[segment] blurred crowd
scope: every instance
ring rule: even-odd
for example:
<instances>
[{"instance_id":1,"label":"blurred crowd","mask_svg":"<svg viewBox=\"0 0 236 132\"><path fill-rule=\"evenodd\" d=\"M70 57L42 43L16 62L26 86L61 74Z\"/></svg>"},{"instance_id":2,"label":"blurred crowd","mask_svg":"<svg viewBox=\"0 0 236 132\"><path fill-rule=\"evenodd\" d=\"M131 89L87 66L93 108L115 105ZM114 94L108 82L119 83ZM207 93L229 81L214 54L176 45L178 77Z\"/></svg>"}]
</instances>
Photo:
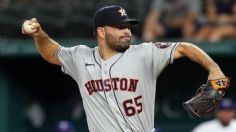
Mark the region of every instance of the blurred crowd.
<instances>
[{"instance_id":1,"label":"blurred crowd","mask_svg":"<svg viewBox=\"0 0 236 132\"><path fill-rule=\"evenodd\" d=\"M19 29L23 21L32 17L37 17L48 32L50 34L56 37L93 37L91 21L92 21L93 13L99 6L106 4L119 4L127 9L130 16L138 18L141 22L141 24L138 28L138 30L134 29L133 33L137 37L147 41L154 41L160 39L165 39L178 38L190 40L197 40L218 41L224 39L232 39L236 38L236 0L155 0L131 0L127 1L107 0L98 1L94 0L85 1L81 0L70 0L66 2L62 0L57 0L53 1L47 0L40 1L34 0L0 0L0 25L3 27L0 33L0 37L18 37L20 36L18 32L14 34L17 28ZM10 26L7 29L6 26Z\"/></svg>"},{"instance_id":2,"label":"blurred crowd","mask_svg":"<svg viewBox=\"0 0 236 132\"><path fill-rule=\"evenodd\" d=\"M161 38L170 38L174 37L177 38L192 39L201 40L218 41L224 39L232 38L236 38L236 0L208 0L204 1L188 0L153 0L153 2L149 13L145 21L144 28L142 36L144 40L152 41Z\"/></svg>"},{"instance_id":3,"label":"blurred crowd","mask_svg":"<svg viewBox=\"0 0 236 132\"><path fill-rule=\"evenodd\" d=\"M235 103L232 99L228 98L226 98L222 100L219 105L215 112L215 119L209 120L200 124L193 129L192 132L235 132L236 130L236 125L235 112L236 108Z\"/></svg>"}]
</instances>

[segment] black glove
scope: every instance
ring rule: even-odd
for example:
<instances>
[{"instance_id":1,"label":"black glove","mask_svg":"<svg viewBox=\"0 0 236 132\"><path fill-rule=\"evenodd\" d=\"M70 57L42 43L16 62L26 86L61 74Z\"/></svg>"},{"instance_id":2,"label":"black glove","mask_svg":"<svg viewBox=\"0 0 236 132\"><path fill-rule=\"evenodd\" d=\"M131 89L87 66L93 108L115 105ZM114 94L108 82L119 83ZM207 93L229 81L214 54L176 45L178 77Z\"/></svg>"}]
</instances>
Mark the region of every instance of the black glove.
<instances>
[{"instance_id":1,"label":"black glove","mask_svg":"<svg viewBox=\"0 0 236 132\"><path fill-rule=\"evenodd\" d=\"M229 86L230 80L227 78L223 78L219 79L213 80L208 80L207 83L202 85L197 91L195 96L194 96L189 100L183 103L183 107L187 110L188 114L192 117L204 117L208 115L213 112L218 105L221 100L222 100L226 90Z\"/></svg>"}]
</instances>

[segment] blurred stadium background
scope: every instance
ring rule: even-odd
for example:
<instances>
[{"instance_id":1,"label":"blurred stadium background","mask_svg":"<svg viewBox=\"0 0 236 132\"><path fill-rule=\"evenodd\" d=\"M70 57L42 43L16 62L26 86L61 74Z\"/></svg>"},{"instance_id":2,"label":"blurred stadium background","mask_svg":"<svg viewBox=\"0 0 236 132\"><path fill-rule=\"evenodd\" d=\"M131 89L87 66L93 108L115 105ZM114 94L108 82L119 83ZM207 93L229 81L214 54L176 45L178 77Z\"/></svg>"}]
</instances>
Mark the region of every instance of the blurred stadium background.
<instances>
[{"instance_id":1,"label":"blurred stadium background","mask_svg":"<svg viewBox=\"0 0 236 132\"><path fill-rule=\"evenodd\" d=\"M64 46L70 46L78 44L84 44L93 47L96 43L93 37L92 19L94 11L105 4L118 4L126 8L129 15L137 18L141 21L141 25L133 30L135 37L132 43L136 44L143 41L140 39L143 21L149 10L151 0L55 0L0 0L0 132L54 132L56 127L60 121L67 121L74 126L75 132L88 132L85 115L82 106L81 98L76 84L69 76L65 75L60 71L60 67L52 65L43 60L37 52L32 39L21 34L21 25L25 19L29 19L33 17L37 18L46 32L53 38L58 41ZM203 70L200 66L186 59L182 59L173 64L168 66L159 78L156 100L155 126L162 132L188 132L195 126L201 122L213 118L199 119L190 119L182 107L182 102L188 99L200 85L206 81L207 77L207 72ZM221 67L227 76L232 78L231 86L226 96L236 97L236 85L235 81L236 75L236 39L229 40L223 40L216 42L209 42L205 41L197 42L192 41L210 54ZM180 37L169 41L182 41Z\"/></svg>"}]
</instances>

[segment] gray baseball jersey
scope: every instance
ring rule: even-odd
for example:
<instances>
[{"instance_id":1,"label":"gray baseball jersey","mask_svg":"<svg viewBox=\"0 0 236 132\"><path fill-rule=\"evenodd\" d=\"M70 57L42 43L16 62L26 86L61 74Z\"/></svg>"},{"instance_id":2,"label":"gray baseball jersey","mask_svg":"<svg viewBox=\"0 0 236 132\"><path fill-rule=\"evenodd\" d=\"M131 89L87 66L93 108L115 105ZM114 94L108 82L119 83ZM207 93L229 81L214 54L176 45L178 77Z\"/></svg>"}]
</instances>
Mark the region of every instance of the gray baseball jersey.
<instances>
[{"instance_id":1,"label":"gray baseball jersey","mask_svg":"<svg viewBox=\"0 0 236 132\"><path fill-rule=\"evenodd\" d=\"M178 44L178 43L155 42L157 43L144 43L137 45L131 45L130 48L123 53L119 53L104 61L100 56L98 47L90 48L84 45L67 48L61 46L56 54L62 65L62 71L69 75L77 82L81 94L86 115L89 129L92 132L150 132L154 131L154 111L156 87L156 82L157 78L162 71L168 64L173 62L174 51Z\"/></svg>"}]
</instances>

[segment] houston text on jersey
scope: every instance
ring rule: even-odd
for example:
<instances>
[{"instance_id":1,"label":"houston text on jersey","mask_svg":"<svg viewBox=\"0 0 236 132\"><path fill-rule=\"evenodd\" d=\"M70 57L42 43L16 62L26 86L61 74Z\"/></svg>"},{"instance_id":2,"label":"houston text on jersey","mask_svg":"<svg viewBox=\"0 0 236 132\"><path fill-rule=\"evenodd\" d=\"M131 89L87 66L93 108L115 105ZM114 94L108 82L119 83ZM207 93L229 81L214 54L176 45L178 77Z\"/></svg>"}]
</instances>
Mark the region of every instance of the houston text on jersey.
<instances>
[{"instance_id":1,"label":"houston text on jersey","mask_svg":"<svg viewBox=\"0 0 236 132\"><path fill-rule=\"evenodd\" d=\"M137 79L118 78L113 78L109 79L111 78L103 80L102 79L96 80L91 80L86 83L85 82L85 86L90 96L91 94L92 96L93 92L107 91L105 92L110 91L111 91L113 87L113 90L118 90L122 91L135 92L137 87L138 81Z\"/></svg>"}]
</instances>

